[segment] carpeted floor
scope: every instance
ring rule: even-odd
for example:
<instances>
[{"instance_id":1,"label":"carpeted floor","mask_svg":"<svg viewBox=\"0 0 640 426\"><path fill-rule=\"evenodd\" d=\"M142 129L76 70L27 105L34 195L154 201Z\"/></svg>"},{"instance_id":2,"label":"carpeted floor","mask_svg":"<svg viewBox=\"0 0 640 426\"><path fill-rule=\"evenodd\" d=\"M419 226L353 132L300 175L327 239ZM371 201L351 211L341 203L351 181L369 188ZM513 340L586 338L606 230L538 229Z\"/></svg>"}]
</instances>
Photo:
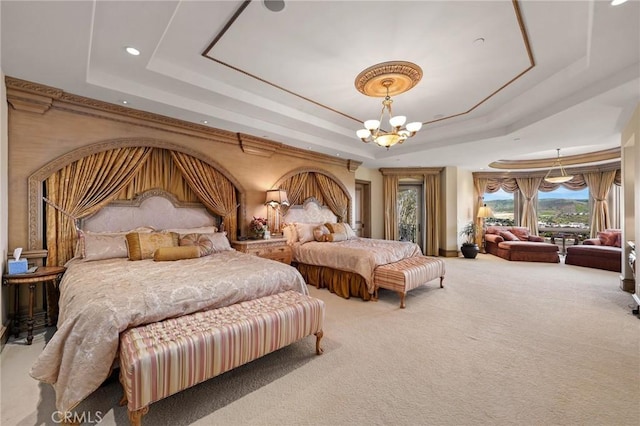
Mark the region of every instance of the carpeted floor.
<instances>
[{"instance_id":1,"label":"carpeted floor","mask_svg":"<svg viewBox=\"0 0 640 426\"><path fill-rule=\"evenodd\" d=\"M445 289L440 289L437 280L408 294L406 310L400 310L398 296L382 290L379 302L363 302L358 299L343 300L327 291L310 287L311 294L327 302L324 345L325 352L321 357L314 354L315 339L311 337L155 404L143 419L145 425L544 425L637 425L640 418L640 319L630 313L634 302L630 294L619 289L618 273L565 265L509 262L490 255L480 255L474 260L460 258L446 259ZM40 333L29 348L22 340L8 342L1 356L1 425L53 425L54 395L51 386L38 383L27 375L31 365L46 341L45 333ZM128 425L126 408L117 406L121 393L117 380L113 378L75 409L88 420L106 425Z\"/></svg>"}]
</instances>

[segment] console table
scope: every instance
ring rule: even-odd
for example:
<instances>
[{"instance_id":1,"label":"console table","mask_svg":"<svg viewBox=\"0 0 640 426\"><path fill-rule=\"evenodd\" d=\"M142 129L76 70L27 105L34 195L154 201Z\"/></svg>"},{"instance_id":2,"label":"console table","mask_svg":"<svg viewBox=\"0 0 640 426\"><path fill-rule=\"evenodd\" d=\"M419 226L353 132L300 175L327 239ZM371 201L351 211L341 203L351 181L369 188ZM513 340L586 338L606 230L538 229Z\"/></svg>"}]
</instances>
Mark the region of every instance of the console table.
<instances>
[{"instance_id":1,"label":"console table","mask_svg":"<svg viewBox=\"0 0 640 426\"><path fill-rule=\"evenodd\" d=\"M24 285L29 285L29 298L27 328L27 345L31 345L33 338L33 329L34 323L33 310L36 285L42 283L53 281L55 286L57 287L66 269L65 267L59 267L55 266L51 267L41 266L34 273L12 274L4 274L2 277L2 283L7 286L12 285L16 286L15 293L15 308L13 320L13 333L15 338L19 337L19 320L18 316L19 300L19 286ZM47 313L45 308L45 324L47 321Z\"/></svg>"}]
</instances>

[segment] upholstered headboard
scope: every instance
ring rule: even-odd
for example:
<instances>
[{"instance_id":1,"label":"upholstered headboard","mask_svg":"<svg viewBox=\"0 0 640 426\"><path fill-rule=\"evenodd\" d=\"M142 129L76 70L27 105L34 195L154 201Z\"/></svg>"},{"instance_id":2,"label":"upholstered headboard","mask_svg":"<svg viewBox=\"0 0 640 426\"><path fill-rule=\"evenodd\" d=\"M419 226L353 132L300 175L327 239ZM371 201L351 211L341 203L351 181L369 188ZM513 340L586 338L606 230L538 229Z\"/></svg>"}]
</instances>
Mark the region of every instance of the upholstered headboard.
<instances>
[{"instance_id":1,"label":"upholstered headboard","mask_svg":"<svg viewBox=\"0 0 640 426\"><path fill-rule=\"evenodd\" d=\"M214 226L219 227L220 222L219 218L213 216L201 203L184 203L179 201L171 194L163 190L155 189L144 192L132 200L122 200L114 201L100 210L95 214L82 220L79 227L85 231L98 232L107 232L125 231L145 226L150 226L156 229L193 228L207 226Z\"/></svg>"},{"instance_id":2,"label":"upholstered headboard","mask_svg":"<svg viewBox=\"0 0 640 426\"><path fill-rule=\"evenodd\" d=\"M330 207L320 205L317 199L310 197L304 201L302 205L296 205L290 206L284 217L284 223L337 223L337 216L328 208Z\"/></svg>"}]
</instances>

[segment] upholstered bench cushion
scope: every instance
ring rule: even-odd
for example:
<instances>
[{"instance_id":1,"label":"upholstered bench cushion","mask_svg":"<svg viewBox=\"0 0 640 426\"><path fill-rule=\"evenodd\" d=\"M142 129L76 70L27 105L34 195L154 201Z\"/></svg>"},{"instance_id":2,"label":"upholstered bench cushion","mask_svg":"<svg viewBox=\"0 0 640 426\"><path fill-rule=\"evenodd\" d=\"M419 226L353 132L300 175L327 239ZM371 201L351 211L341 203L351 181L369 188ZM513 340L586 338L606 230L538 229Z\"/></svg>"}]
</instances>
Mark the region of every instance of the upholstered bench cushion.
<instances>
[{"instance_id":1,"label":"upholstered bench cushion","mask_svg":"<svg viewBox=\"0 0 640 426\"><path fill-rule=\"evenodd\" d=\"M498 247L501 249L516 251L541 252L557 252L559 247L554 244L544 243L539 242L517 241L506 241L498 243Z\"/></svg>"},{"instance_id":2,"label":"upholstered bench cushion","mask_svg":"<svg viewBox=\"0 0 640 426\"><path fill-rule=\"evenodd\" d=\"M590 267L618 272L622 271L622 249L618 247L597 245L574 245L568 247L564 264Z\"/></svg>"},{"instance_id":3,"label":"upholstered bench cushion","mask_svg":"<svg viewBox=\"0 0 640 426\"><path fill-rule=\"evenodd\" d=\"M445 264L443 260L435 257L421 256L415 256L396 262L379 266L374 270L374 285L376 289L383 288L398 292L401 296L401 307L404 308L404 296L409 291L428 282L437 278L441 278L440 284L442 288L442 280L445 274Z\"/></svg>"},{"instance_id":4,"label":"upholstered bench cushion","mask_svg":"<svg viewBox=\"0 0 640 426\"><path fill-rule=\"evenodd\" d=\"M184 316L127 330L121 336L120 358L121 368L120 379L124 388L129 412L143 408L154 402L239 366L285 346L311 334L321 335L324 318L324 301L293 291L277 294L225 307Z\"/></svg>"}]
</instances>

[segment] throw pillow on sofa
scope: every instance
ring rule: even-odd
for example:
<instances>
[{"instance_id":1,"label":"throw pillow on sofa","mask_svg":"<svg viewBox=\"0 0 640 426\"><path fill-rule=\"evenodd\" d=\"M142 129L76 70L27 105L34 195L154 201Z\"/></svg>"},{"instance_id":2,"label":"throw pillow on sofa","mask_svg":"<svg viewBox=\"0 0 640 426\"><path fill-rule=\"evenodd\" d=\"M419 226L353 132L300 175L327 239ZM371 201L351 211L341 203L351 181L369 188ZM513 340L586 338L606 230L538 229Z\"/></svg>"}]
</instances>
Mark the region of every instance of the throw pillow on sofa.
<instances>
[{"instance_id":1,"label":"throw pillow on sofa","mask_svg":"<svg viewBox=\"0 0 640 426\"><path fill-rule=\"evenodd\" d=\"M601 245L608 246L614 246L618 237L621 233L605 231L601 231L597 233L597 236L601 243Z\"/></svg>"},{"instance_id":2,"label":"throw pillow on sofa","mask_svg":"<svg viewBox=\"0 0 640 426\"><path fill-rule=\"evenodd\" d=\"M501 233L500 231L500 236L502 236L505 241L519 241L520 239L510 231L502 231Z\"/></svg>"},{"instance_id":3,"label":"throw pillow on sofa","mask_svg":"<svg viewBox=\"0 0 640 426\"><path fill-rule=\"evenodd\" d=\"M528 241L529 239L529 230L525 228L521 228L515 227L511 229L511 231L519 240L524 241Z\"/></svg>"}]
</instances>

